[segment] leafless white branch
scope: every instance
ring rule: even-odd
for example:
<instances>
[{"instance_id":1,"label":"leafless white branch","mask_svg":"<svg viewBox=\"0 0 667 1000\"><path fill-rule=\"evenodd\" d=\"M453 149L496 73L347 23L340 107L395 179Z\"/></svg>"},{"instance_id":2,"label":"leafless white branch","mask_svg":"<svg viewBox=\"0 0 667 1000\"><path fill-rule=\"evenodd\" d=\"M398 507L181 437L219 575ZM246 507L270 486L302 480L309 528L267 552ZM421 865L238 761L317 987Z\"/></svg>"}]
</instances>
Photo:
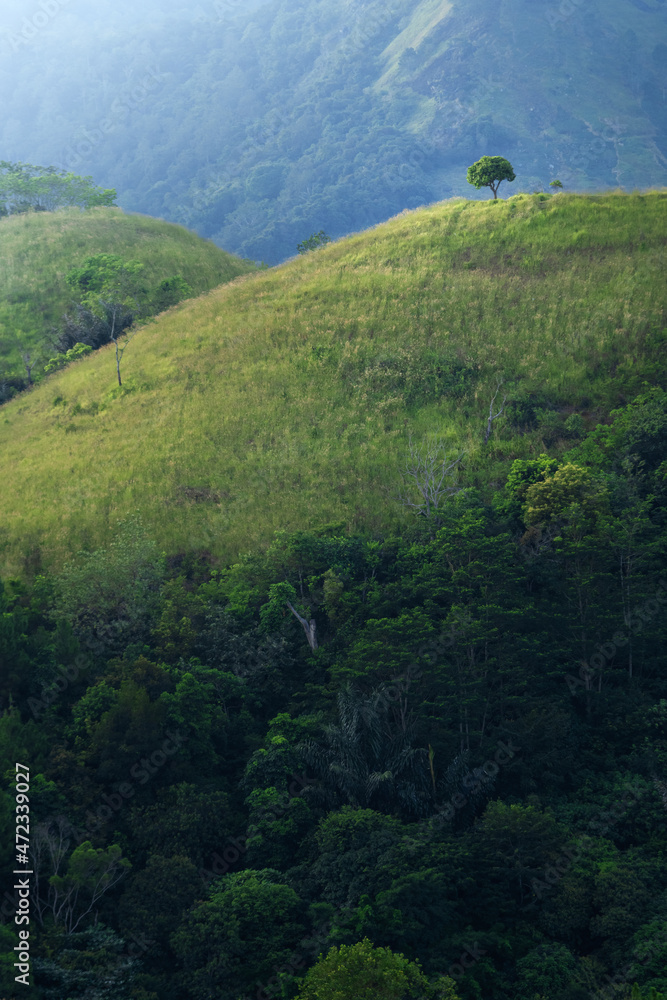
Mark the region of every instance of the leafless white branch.
<instances>
[{"instance_id":1,"label":"leafless white branch","mask_svg":"<svg viewBox=\"0 0 667 1000\"><path fill-rule=\"evenodd\" d=\"M456 481L456 468L466 453L462 452L459 456L448 462L446 451L441 439L437 439L429 448L417 448L409 437L410 456L403 472L403 479L415 486L420 499L416 501L402 493L396 498L403 506L413 510L419 515L430 518L437 514L443 500L462 492L463 487L459 487ZM445 483L448 477L452 479L453 483Z\"/></svg>"}]
</instances>

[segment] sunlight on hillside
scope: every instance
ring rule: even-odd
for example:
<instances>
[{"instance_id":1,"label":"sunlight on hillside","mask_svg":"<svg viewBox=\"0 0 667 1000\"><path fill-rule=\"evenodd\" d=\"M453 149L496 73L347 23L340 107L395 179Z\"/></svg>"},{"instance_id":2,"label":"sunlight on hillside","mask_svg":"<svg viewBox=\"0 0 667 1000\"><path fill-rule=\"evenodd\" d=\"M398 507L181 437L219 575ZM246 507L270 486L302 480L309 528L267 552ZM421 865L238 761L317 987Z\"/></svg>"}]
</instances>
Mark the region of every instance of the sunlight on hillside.
<instances>
[{"instance_id":1,"label":"sunlight on hillside","mask_svg":"<svg viewBox=\"0 0 667 1000\"><path fill-rule=\"evenodd\" d=\"M406 49L411 48L416 50L432 29L449 14L453 7L451 0L425 0L414 13L409 24L387 47L382 54L382 58L388 63L387 68L382 76L372 88L377 91L385 87L397 70L400 57ZM432 58L436 58L436 52Z\"/></svg>"},{"instance_id":2,"label":"sunlight on hillside","mask_svg":"<svg viewBox=\"0 0 667 1000\"><path fill-rule=\"evenodd\" d=\"M20 573L25 558L38 552L45 565L57 565L75 550L109 542L117 519L138 508L160 546L169 552L206 549L225 562L268 542L277 528L299 529L338 519L351 527L400 524L405 515L394 498L410 435L419 441L443 434L449 448L467 450L466 486L502 477L510 459L541 453L545 431L534 413L553 413L553 422L576 410L592 426L600 413L659 378L665 287L656 277L663 272L667 191L642 195L516 196L504 201L469 202L460 199L412 212L264 273L240 277L200 299L179 305L139 331L123 357L123 388L116 383L113 345L102 349L5 405L0 412L4 481L0 505L1 573ZM512 403L486 449L482 442L490 401L499 384Z\"/></svg>"}]
</instances>

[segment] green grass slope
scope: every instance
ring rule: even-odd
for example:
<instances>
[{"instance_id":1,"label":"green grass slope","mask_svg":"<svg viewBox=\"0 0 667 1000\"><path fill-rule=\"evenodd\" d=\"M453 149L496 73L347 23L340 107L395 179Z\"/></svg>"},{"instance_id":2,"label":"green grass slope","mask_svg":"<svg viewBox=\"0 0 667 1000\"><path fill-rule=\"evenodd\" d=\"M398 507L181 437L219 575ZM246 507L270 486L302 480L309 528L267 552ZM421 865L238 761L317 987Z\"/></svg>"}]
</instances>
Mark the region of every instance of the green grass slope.
<instances>
[{"instance_id":1,"label":"green grass slope","mask_svg":"<svg viewBox=\"0 0 667 1000\"><path fill-rule=\"evenodd\" d=\"M152 288L163 279L180 273L198 295L251 270L255 267L228 254L212 243L177 225L141 215L127 215L119 208L98 208L83 212L76 208L50 213L33 213L0 218L0 370L21 370L17 333L26 344L36 346L49 326L57 322L71 301L71 291L66 284L65 275L90 255L104 252L143 262L147 284Z\"/></svg>"},{"instance_id":2,"label":"green grass slope","mask_svg":"<svg viewBox=\"0 0 667 1000\"><path fill-rule=\"evenodd\" d=\"M141 330L125 352L123 389L115 385L113 348L102 349L1 408L0 451L4 473L0 504L0 575L23 573L27 567L56 567L76 551L109 543L117 519L138 509L147 530L166 551L207 550L224 562L269 541L274 531L341 521L350 526L397 527L408 514L395 500L411 437L419 444L441 434L449 449L467 449L461 485L486 489L501 484L512 460L572 446L563 420L575 411L590 428L640 391L644 383L664 385L666 190L641 194L518 196L499 202L448 201L412 212L266 272L242 277L200 299L181 304ZM483 438L491 399L500 382L509 402L486 447Z\"/></svg>"}]
</instances>

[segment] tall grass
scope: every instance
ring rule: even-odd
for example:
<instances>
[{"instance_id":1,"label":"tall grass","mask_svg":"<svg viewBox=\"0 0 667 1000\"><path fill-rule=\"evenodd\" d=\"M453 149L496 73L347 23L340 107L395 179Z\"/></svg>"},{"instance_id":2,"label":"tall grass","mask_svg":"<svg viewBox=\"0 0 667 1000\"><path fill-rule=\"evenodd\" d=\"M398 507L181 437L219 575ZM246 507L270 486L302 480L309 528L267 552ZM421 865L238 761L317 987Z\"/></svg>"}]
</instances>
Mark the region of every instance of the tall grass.
<instances>
[{"instance_id":1,"label":"tall grass","mask_svg":"<svg viewBox=\"0 0 667 1000\"><path fill-rule=\"evenodd\" d=\"M416 442L440 434L451 449L467 449L463 484L489 490L501 483L512 459L570 447L562 420L577 411L589 428L641 390L643 383L664 384L666 191L643 194L520 196L497 202L450 201L412 212L269 271L239 278L200 299L184 303L141 330L125 352L123 390L116 387L112 350L102 349L0 409L0 447L4 476L0 507L0 574L20 574L29 566L56 567L79 549L108 543L118 517L139 509L148 532L166 551L207 550L225 563L269 541L274 531L341 521L351 528L398 529L408 516L395 500L410 433ZM509 402L486 447L482 442L490 401L497 387Z\"/></svg>"}]
</instances>

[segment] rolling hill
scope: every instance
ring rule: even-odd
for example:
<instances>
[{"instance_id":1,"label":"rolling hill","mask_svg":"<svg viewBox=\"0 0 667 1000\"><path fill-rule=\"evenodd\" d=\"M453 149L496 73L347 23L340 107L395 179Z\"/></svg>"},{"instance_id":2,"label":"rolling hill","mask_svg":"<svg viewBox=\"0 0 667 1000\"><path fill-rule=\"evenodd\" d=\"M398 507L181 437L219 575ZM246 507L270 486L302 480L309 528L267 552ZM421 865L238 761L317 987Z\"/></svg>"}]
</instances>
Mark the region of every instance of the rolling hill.
<instances>
[{"instance_id":1,"label":"rolling hill","mask_svg":"<svg viewBox=\"0 0 667 1000\"><path fill-rule=\"evenodd\" d=\"M65 281L66 274L90 255L107 252L143 263L146 282L151 287L179 273L198 295L255 268L252 264L234 257L180 226L144 216L126 214L119 208L97 208L83 212L75 208L54 212L37 212L0 218L0 372L21 371L19 340L30 349L37 350L49 327L57 323L71 303L72 293Z\"/></svg>"},{"instance_id":2,"label":"rolling hill","mask_svg":"<svg viewBox=\"0 0 667 1000\"><path fill-rule=\"evenodd\" d=\"M399 211L453 196L478 197L466 181L466 167L485 154L509 157L518 175L512 193L545 188L558 177L571 192L664 186L667 175L667 115L663 79L667 55L667 2L658 0L410 0L279 0L251 5L228 0L185 6L177 2L141 6L121 0L89 7L65 6L44 29L21 41L19 15L9 18L0 73L0 88L7 95L0 118L0 148L6 158L55 165L93 176L98 184L116 187L122 207L181 222L239 255L274 264L292 255L298 242L323 228L334 238L383 221Z\"/></svg>"},{"instance_id":3,"label":"rolling hill","mask_svg":"<svg viewBox=\"0 0 667 1000\"><path fill-rule=\"evenodd\" d=\"M336 520L351 527L398 526L407 515L395 499L411 436L416 445L440 437L448 449L467 451L461 485L487 490L503 481L512 459L570 448L576 437L650 385L664 385L666 191L645 194L517 195L505 201L474 202L455 199L420 209L262 273L243 275L199 299L182 303L139 331L123 359L124 386L115 385L113 348L101 348L0 409L0 446L4 480L0 503L0 575L57 567L78 550L109 543L117 519L139 510L146 530L168 553L205 551L226 563L268 542L276 530L304 528ZM486 447L483 440L490 403L496 391L508 401Z\"/></svg>"}]
</instances>

